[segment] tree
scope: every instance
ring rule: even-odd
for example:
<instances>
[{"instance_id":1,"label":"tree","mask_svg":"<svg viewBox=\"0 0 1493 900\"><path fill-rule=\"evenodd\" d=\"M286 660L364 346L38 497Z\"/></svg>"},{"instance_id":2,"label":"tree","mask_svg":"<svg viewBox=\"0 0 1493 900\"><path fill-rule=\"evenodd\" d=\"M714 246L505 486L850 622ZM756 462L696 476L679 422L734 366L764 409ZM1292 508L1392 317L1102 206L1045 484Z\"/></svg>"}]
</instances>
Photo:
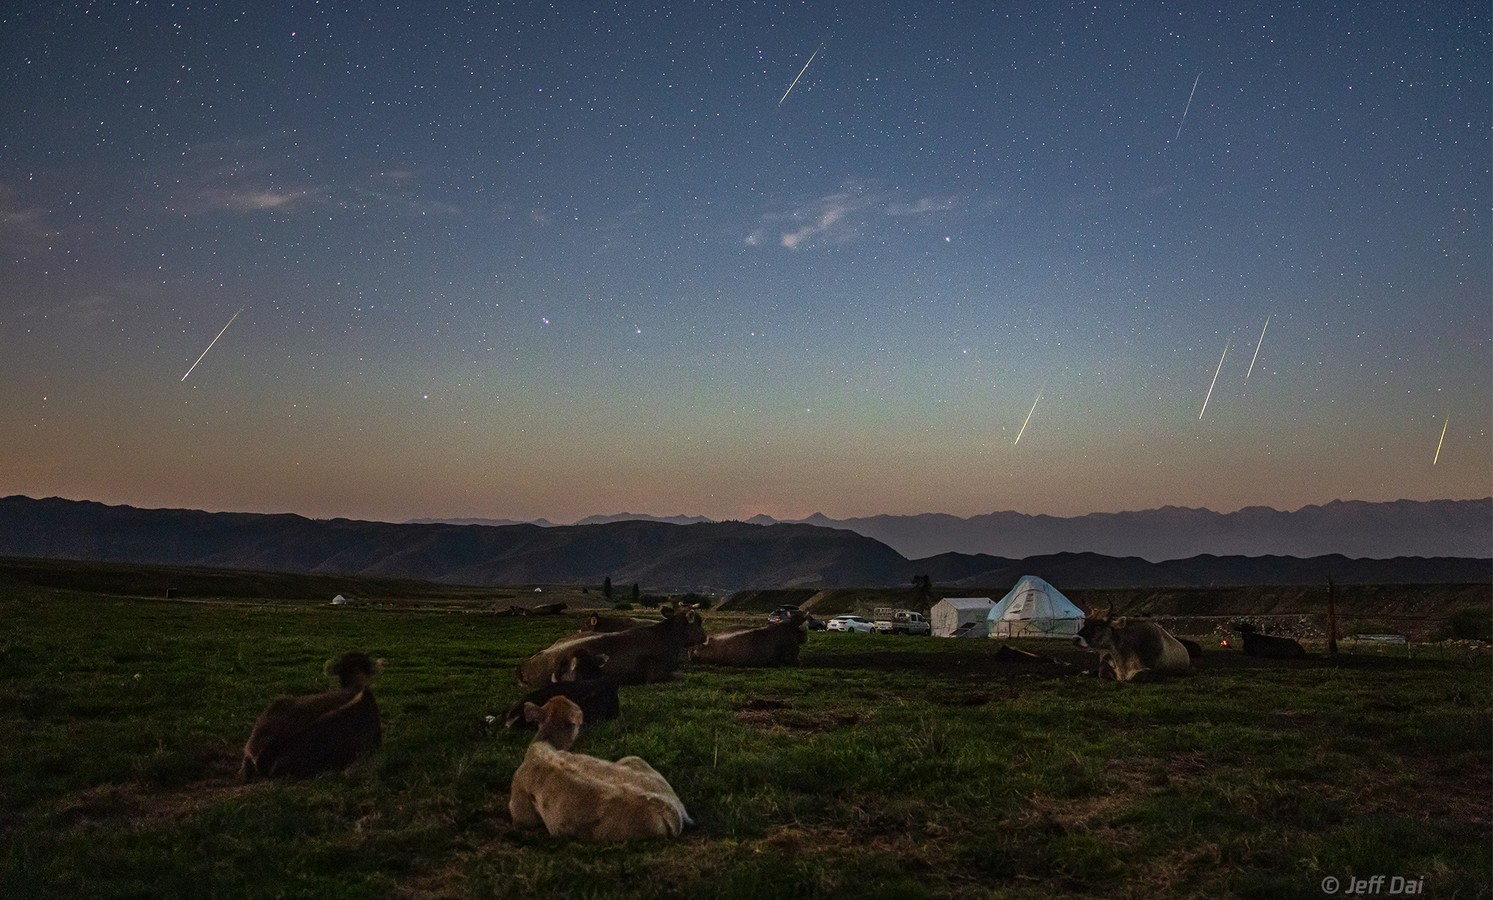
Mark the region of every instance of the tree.
<instances>
[{"instance_id":1,"label":"tree","mask_svg":"<svg viewBox=\"0 0 1493 900\"><path fill-rule=\"evenodd\" d=\"M613 595L612 582L610 576L605 576L603 584L603 593L606 599L610 601Z\"/></svg>"},{"instance_id":2,"label":"tree","mask_svg":"<svg viewBox=\"0 0 1493 900\"><path fill-rule=\"evenodd\" d=\"M632 602L635 604L639 603L640 599L640 592L638 583L633 583L631 590Z\"/></svg>"},{"instance_id":3,"label":"tree","mask_svg":"<svg viewBox=\"0 0 1493 900\"><path fill-rule=\"evenodd\" d=\"M930 576L924 574L913 576L912 581L916 603L921 606L927 606L931 598L932 585Z\"/></svg>"}]
</instances>

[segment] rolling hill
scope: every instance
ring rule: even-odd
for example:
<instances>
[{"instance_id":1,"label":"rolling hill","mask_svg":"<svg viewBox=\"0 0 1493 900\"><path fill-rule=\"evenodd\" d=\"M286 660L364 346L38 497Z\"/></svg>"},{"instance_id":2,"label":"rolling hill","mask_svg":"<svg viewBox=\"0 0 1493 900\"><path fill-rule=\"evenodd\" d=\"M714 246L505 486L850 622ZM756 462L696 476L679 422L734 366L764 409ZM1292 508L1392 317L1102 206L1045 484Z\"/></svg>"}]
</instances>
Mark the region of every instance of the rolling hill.
<instances>
[{"instance_id":1,"label":"rolling hill","mask_svg":"<svg viewBox=\"0 0 1493 900\"><path fill-rule=\"evenodd\" d=\"M15 496L0 499L0 556L118 562L280 572L407 578L456 585L563 584L636 583L655 590L720 592L747 589L905 585L914 574L926 574L942 586L1012 584L1021 574L1036 574L1066 587L1147 587L1323 583L1329 575L1340 583L1484 583L1493 578L1493 563L1484 558L1351 559L1345 556L1199 556L1162 562L1089 553L1063 553L1021 558L952 552L913 561L879 541L848 530L801 524L700 523L690 524L629 520L574 526L409 524L309 519L300 516L143 509L53 498L41 500Z\"/></svg>"}]
</instances>

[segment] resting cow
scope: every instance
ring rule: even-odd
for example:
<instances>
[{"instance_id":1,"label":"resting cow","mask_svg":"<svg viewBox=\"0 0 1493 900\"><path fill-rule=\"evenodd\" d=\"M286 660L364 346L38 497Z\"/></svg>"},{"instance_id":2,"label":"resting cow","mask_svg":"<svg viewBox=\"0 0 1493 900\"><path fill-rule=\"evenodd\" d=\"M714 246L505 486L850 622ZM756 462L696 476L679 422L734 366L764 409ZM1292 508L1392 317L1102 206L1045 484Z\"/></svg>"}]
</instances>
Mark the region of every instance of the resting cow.
<instances>
[{"instance_id":1,"label":"resting cow","mask_svg":"<svg viewBox=\"0 0 1493 900\"><path fill-rule=\"evenodd\" d=\"M769 667L797 665L801 646L807 641L803 616L792 616L784 621L757 628L731 631L709 636L705 644L691 651L691 659L702 663L746 667Z\"/></svg>"},{"instance_id":2,"label":"resting cow","mask_svg":"<svg viewBox=\"0 0 1493 900\"><path fill-rule=\"evenodd\" d=\"M1156 675L1183 672L1191 666L1188 650L1163 628L1153 622L1128 623L1124 618L1111 618L1106 615L1090 615L1074 638L1076 646L1098 650L1100 654L1100 674L1108 664L1118 681L1150 680Z\"/></svg>"},{"instance_id":3,"label":"resting cow","mask_svg":"<svg viewBox=\"0 0 1493 900\"><path fill-rule=\"evenodd\" d=\"M1241 634L1244 654L1252 656L1268 658L1303 658L1307 653L1300 643L1292 638L1268 635L1259 632L1253 624L1246 622L1236 624L1236 630Z\"/></svg>"},{"instance_id":4,"label":"resting cow","mask_svg":"<svg viewBox=\"0 0 1493 900\"><path fill-rule=\"evenodd\" d=\"M538 724L538 733L511 780L509 811L514 824L523 827L545 827L551 836L565 836L594 841L618 841L679 835L692 820L667 780L640 757L631 756L612 762L569 751L585 718L580 707L563 697L553 697L542 706L525 704L525 718Z\"/></svg>"},{"instance_id":5,"label":"resting cow","mask_svg":"<svg viewBox=\"0 0 1493 900\"><path fill-rule=\"evenodd\" d=\"M620 684L638 684L659 681L673 677L689 648L704 643L706 638L698 611L691 608L679 608L657 623L620 632L588 634L567 637L526 660L519 668L519 679L524 685L539 686L555 681L555 675L566 671L571 657L580 652L607 656L606 673Z\"/></svg>"},{"instance_id":6,"label":"resting cow","mask_svg":"<svg viewBox=\"0 0 1493 900\"><path fill-rule=\"evenodd\" d=\"M577 704L581 709L586 722L594 723L614 719L619 715L618 687L616 681L602 674L606 656L595 657L588 653L580 653L570 658L565 673L557 675L552 684L531 692L512 706L505 715L505 728L516 728L526 725L524 713L525 707L530 704L541 706L554 696L563 696Z\"/></svg>"},{"instance_id":7,"label":"resting cow","mask_svg":"<svg viewBox=\"0 0 1493 900\"><path fill-rule=\"evenodd\" d=\"M240 776L245 781L255 776L276 777L307 777L321 772L339 770L380 745L382 736L380 714L368 682L381 666L362 652L351 652L328 664L327 673L338 676L341 687L336 691L276 700L260 715L244 748Z\"/></svg>"}]
</instances>

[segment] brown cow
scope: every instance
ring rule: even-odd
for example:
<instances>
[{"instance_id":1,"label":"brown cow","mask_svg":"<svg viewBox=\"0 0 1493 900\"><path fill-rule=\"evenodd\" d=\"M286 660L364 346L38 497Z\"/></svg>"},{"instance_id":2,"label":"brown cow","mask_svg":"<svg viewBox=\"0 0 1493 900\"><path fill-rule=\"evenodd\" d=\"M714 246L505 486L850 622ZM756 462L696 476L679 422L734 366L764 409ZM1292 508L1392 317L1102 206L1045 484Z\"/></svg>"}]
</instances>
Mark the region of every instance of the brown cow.
<instances>
[{"instance_id":1,"label":"brown cow","mask_svg":"<svg viewBox=\"0 0 1493 900\"><path fill-rule=\"evenodd\" d=\"M730 631L709 636L705 644L691 651L691 659L708 664L746 667L777 667L797 664L801 646L807 641L804 616L798 615L763 627Z\"/></svg>"},{"instance_id":2,"label":"brown cow","mask_svg":"<svg viewBox=\"0 0 1493 900\"><path fill-rule=\"evenodd\" d=\"M505 728L523 727L525 721L525 707L530 704L542 706L552 697L563 696L580 706L586 722L595 723L617 718L620 712L617 682L601 673L608 659L582 651L571 657L565 673L555 675L553 683L530 692L511 706L505 715Z\"/></svg>"},{"instance_id":3,"label":"brown cow","mask_svg":"<svg viewBox=\"0 0 1493 900\"><path fill-rule=\"evenodd\" d=\"M1076 646L1098 650L1100 655L1100 675L1109 665L1118 681L1149 681L1156 675L1186 671L1191 666L1188 650L1163 628L1153 622L1128 622L1122 618L1111 618L1107 615L1094 614L1088 617L1073 640Z\"/></svg>"},{"instance_id":4,"label":"brown cow","mask_svg":"<svg viewBox=\"0 0 1493 900\"><path fill-rule=\"evenodd\" d=\"M382 735L380 714L368 682L381 667L362 652L350 652L327 664L327 673L340 677L340 690L276 700L259 717L244 748L240 776L245 781L257 775L269 777L308 777L320 772L339 770L380 745Z\"/></svg>"},{"instance_id":5,"label":"brown cow","mask_svg":"<svg viewBox=\"0 0 1493 900\"><path fill-rule=\"evenodd\" d=\"M679 667L688 648L704 643L706 638L698 612L692 608L679 608L663 620L648 626L610 633L588 633L567 637L527 659L518 669L520 683L536 687L550 683L556 674L563 676L571 657L581 652L607 656L606 674L621 684L641 684L671 678Z\"/></svg>"}]
</instances>

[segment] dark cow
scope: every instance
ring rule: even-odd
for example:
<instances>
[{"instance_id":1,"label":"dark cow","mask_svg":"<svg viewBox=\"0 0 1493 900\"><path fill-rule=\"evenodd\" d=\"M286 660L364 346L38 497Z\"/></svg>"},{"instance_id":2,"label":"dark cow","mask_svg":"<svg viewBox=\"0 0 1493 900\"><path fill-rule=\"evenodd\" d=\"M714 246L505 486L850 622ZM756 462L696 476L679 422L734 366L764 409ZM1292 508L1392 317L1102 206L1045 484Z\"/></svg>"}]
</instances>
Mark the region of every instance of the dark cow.
<instances>
[{"instance_id":1,"label":"dark cow","mask_svg":"<svg viewBox=\"0 0 1493 900\"><path fill-rule=\"evenodd\" d=\"M1100 675L1104 674L1106 664L1112 671L1118 681L1150 680L1157 675L1187 671L1190 665L1190 657L1187 648L1155 622L1128 622L1124 619L1095 614L1087 617L1074 640L1076 646L1098 650L1100 654Z\"/></svg>"},{"instance_id":2,"label":"dark cow","mask_svg":"<svg viewBox=\"0 0 1493 900\"><path fill-rule=\"evenodd\" d=\"M556 602L553 603L537 605L531 608L531 614L536 615L561 615L568 606L565 602Z\"/></svg>"},{"instance_id":3,"label":"dark cow","mask_svg":"<svg viewBox=\"0 0 1493 900\"><path fill-rule=\"evenodd\" d=\"M362 652L351 652L328 664L327 672L340 678L340 690L276 700L259 717L244 748L239 778L246 781L254 777L308 777L321 772L339 770L380 745L382 734L379 710L368 683L381 666Z\"/></svg>"},{"instance_id":4,"label":"dark cow","mask_svg":"<svg viewBox=\"0 0 1493 900\"><path fill-rule=\"evenodd\" d=\"M746 667L773 667L797 664L801 646L808 640L802 614L791 616L780 622L757 628L731 631L709 636L705 644L691 651L692 659L702 663Z\"/></svg>"},{"instance_id":5,"label":"dark cow","mask_svg":"<svg viewBox=\"0 0 1493 900\"><path fill-rule=\"evenodd\" d=\"M565 672L556 676L552 684L529 693L509 708L505 716L505 727L512 729L534 724L525 718L525 708L527 704L542 706L553 697L562 695L580 707L587 723L594 723L614 719L620 714L617 682L601 673L608 658L581 651L570 658Z\"/></svg>"},{"instance_id":6,"label":"dark cow","mask_svg":"<svg viewBox=\"0 0 1493 900\"><path fill-rule=\"evenodd\" d=\"M598 613L592 613L588 618L586 624L580 631L592 633L610 633L624 631L655 624L656 620L646 620L628 617L609 616Z\"/></svg>"},{"instance_id":7,"label":"dark cow","mask_svg":"<svg viewBox=\"0 0 1493 900\"><path fill-rule=\"evenodd\" d=\"M1244 654L1257 657L1289 659L1306 657L1306 652L1300 643L1291 638L1269 635L1258 632L1257 627L1247 621L1237 624L1235 630L1241 634Z\"/></svg>"},{"instance_id":8,"label":"dark cow","mask_svg":"<svg viewBox=\"0 0 1493 900\"><path fill-rule=\"evenodd\" d=\"M609 633L587 633L567 637L526 660L518 669L520 682L531 687L551 683L555 674L565 672L572 656L579 652L607 656L606 673L620 684L642 684L671 678L680 666L689 648L704 643L706 638L698 611L682 606L662 620L649 626Z\"/></svg>"},{"instance_id":9,"label":"dark cow","mask_svg":"<svg viewBox=\"0 0 1493 900\"><path fill-rule=\"evenodd\" d=\"M1177 637L1176 640L1183 645L1187 651L1190 658L1194 660L1201 658L1202 654L1202 648L1200 644L1189 639Z\"/></svg>"}]
</instances>

